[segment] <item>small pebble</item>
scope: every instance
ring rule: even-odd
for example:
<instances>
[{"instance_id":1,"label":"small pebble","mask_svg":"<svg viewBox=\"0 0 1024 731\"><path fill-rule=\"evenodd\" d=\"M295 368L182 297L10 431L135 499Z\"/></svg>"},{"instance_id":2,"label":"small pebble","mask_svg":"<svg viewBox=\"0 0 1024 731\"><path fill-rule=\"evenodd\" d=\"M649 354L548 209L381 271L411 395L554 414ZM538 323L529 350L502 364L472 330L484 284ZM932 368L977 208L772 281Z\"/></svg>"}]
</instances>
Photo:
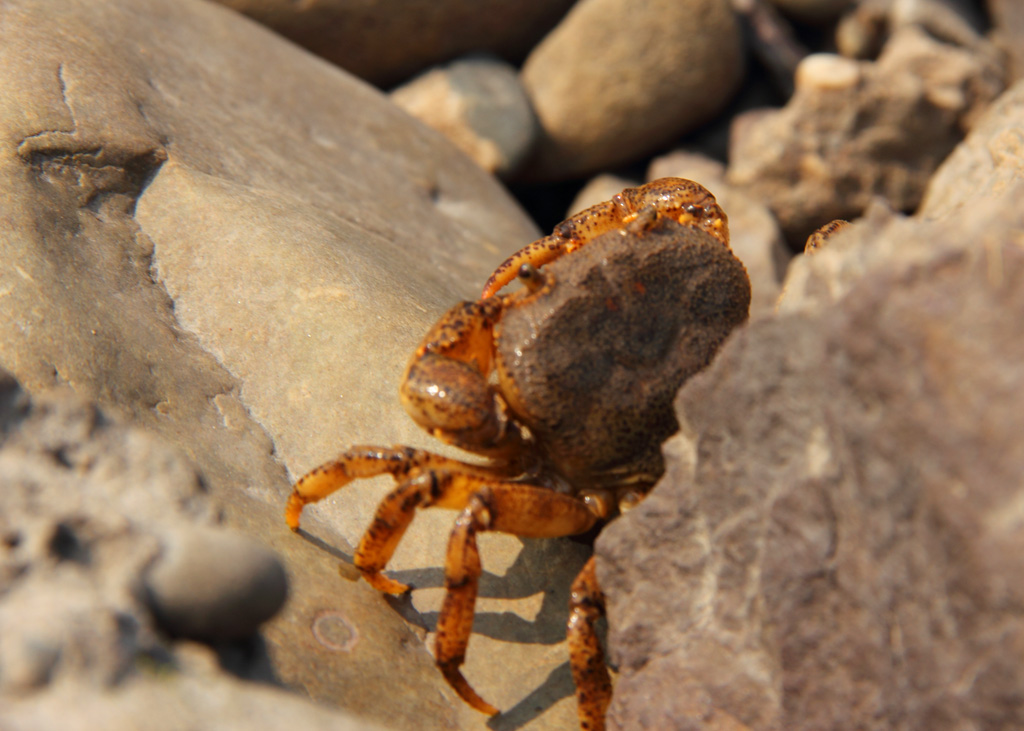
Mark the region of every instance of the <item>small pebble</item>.
<instances>
[{"instance_id":1,"label":"small pebble","mask_svg":"<svg viewBox=\"0 0 1024 731\"><path fill-rule=\"evenodd\" d=\"M518 167L532 147L537 136L538 126L532 107L515 68L499 59L475 55L425 73L393 91L390 99L410 114L443 134L485 170L500 175L507 175Z\"/></svg>"},{"instance_id":2,"label":"small pebble","mask_svg":"<svg viewBox=\"0 0 1024 731\"><path fill-rule=\"evenodd\" d=\"M238 640L250 636L283 605L287 595L287 580L283 566L276 554L261 543L224 529L182 528L167 538L165 551L143 577L147 601L159 625L171 635L210 642Z\"/></svg>"},{"instance_id":3,"label":"small pebble","mask_svg":"<svg viewBox=\"0 0 1024 731\"><path fill-rule=\"evenodd\" d=\"M796 72L795 82L797 90L840 90L854 87L861 81L861 71L857 62L834 54L818 53L806 57L799 65Z\"/></svg>"}]
</instances>

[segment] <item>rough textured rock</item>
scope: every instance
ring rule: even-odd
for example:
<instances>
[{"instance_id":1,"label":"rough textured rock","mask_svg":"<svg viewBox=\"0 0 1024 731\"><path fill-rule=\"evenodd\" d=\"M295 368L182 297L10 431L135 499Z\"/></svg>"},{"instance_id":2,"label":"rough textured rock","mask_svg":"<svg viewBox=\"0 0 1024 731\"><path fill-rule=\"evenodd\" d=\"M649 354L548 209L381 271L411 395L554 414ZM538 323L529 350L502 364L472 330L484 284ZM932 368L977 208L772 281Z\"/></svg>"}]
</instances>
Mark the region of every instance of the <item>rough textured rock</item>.
<instances>
[{"instance_id":1,"label":"rough textured rock","mask_svg":"<svg viewBox=\"0 0 1024 731\"><path fill-rule=\"evenodd\" d=\"M572 4L572 0L416 0L377 0L358 2L350 0L323 0L311 3L296 3L291 0L216 0L245 14L348 71L375 84L386 86L399 82L431 66L469 52L490 51L513 61L521 60L532 46L560 19Z\"/></svg>"},{"instance_id":2,"label":"rough textured rock","mask_svg":"<svg viewBox=\"0 0 1024 731\"><path fill-rule=\"evenodd\" d=\"M474 296L495 263L539 234L497 183L434 132L415 122L374 90L216 4L187 0L6 2L0 41L0 282L5 314L0 320L0 361L33 393L64 383L116 416L149 427L197 463L226 522L275 549L286 563L292 599L263 633L279 679L310 697L398 728L476 728L487 720L464 705L441 679L423 642L440 600L440 573L451 514L427 512L414 523L392 565L421 589L396 609L365 584L338 577L337 561L347 560L386 486L386 480L354 485L338 498L306 512L303 537L288 532L281 515L290 479L352 443L436 445L407 418L396 399L398 379L416 341L454 298ZM499 536L482 543L487 579L466 673L480 691L524 728L564 727L575 716L563 642L567 586L587 555L586 547L564 542L532 542Z\"/></svg>"},{"instance_id":3,"label":"rough textured rock","mask_svg":"<svg viewBox=\"0 0 1024 731\"><path fill-rule=\"evenodd\" d=\"M637 158L710 120L731 97L741 77L743 56L739 27L726 0L660 0L653 2L610 0L581 0L529 56L521 73L543 131L526 175L552 179L576 177Z\"/></svg>"},{"instance_id":4,"label":"rough textured rock","mask_svg":"<svg viewBox=\"0 0 1024 731\"><path fill-rule=\"evenodd\" d=\"M697 154L677 151L655 159L647 171L647 181L672 175L698 181L712 192L728 216L731 248L737 257L744 263L751 281L752 292L750 313L752 320L769 315L774 311L780 289L781 274L786 269L790 256L785 246L780 229L772 214L763 203L725 181L725 170L721 164Z\"/></svg>"},{"instance_id":5,"label":"rough textured rock","mask_svg":"<svg viewBox=\"0 0 1024 731\"><path fill-rule=\"evenodd\" d=\"M814 55L804 60L798 69L796 93L782 110L751 112L734 120L728 181L769 204L791 245L801 246L808 233L833 219L856 217L874 196L881 196L896 210L911 211L918 205L929 177L1002 88L1002 69L990 52L960 48L937 42L915 27L905 27L892 38L876 63L857 62L834 56Z\"/></svg>"},{"instance_id":6,"label":"rough textured rock","mask_svg":"<svg viewBox=\"0 0 1024 731\"><path fill-rule=\"evenodd\" d=\"M395 103L420 120L443 134L486 171L505 176L517 169L534 144L537 133L537 121L516 69L510 65L495 58L476 56L463 59L425 73L391 92L390 97Z\"/></svg>"},{"instance_id":7,"label":"rough textured rock","mask_svg":"<svg viewBox=\"0 0 1024 731\"><path fill-rule=\"evenodd\" d=\"M996 157L988 178L975 180L990 192L940 218L905 218L879 210L835 237L826 249L795 261L782 317L753 323L726 343L713 366L684 385L677 402L682 431L666 444L669 472L644 503L608 528L598 540L598 573L607 594L611 650L622 672L610 714L611 728L692 728L692 718L736 721L758 729L876 728L1016 728L1024 724L1024 674L1018 661L1024 648L1024 525L1020 436L1024 431L1024 252L1015 240L1024 225L1024 183L1015 160ZM979 150L987 141L980 135L966 144ZM683 679L671 689L658 679ZM686 706L683 722L673 719Z\"/></svg>"},{"instance_id":8,"label":"rough textured rock","mask_svg":"<svg viewBox=\"0 0 1024 731\"><path fill-rule=\"evenodd\" d=\"M235 673L268 681L265 652L259 642L239 642L254 632L259 622L251 622L244 633L235 625L232 648L220 644L220 650L167 638L139 591L151 567L186 534L202 531L210 545L231 547L253 541L216 526L215 512L195 470L180 454L151 435L111 420L70 393L52 394L31 401L6 372L0 371L0 701L4 729L109 729L206 727L273 729L285 718L316 728L364 729L367 725L337 712L329 712L265 683L244 683L220 666L229 661ZM242 575L229 550L205 554L206 571L218 574L222 582L206 589L207 604L223 604ZM196 611L195 595L181 594L179 605ZM275 607L264 603L264 618L278 609L284 596L278 589ZM268 556L271 572L282 576L278 560Z\"/></svg>"}]
</instances>

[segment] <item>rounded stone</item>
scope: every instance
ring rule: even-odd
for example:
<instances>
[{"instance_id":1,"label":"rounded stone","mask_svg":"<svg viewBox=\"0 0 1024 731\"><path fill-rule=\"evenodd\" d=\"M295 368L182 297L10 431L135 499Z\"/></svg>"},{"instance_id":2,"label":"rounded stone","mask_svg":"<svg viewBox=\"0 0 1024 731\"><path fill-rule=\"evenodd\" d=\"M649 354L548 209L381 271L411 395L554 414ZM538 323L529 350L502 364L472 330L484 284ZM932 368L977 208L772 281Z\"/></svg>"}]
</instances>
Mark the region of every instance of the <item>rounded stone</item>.
<instances>
[{"instance_id":1,"label":"rounded stone","mask_svg":"<svg viewBox=\"0 0 1024 731\"><path fill-rule=\"evenodd\" d=\"M410 114L443 134L486 171L502 175L510 173L522 162L536 140L537 122L528 97L514 67L498 59L485 56L471 56L429 71L393 91L390 99Z\"/></svg>"},{"instance_id":2,"label":"rounded stone","mask_svg":"<svg viewBox=\"0 0 1024 731\"><path fill-rule=\"evenodd\" d=\"M528 57L521 74L542 128L541 138L525 174L535 178L558 179L577 177L639 158L713 118L730 99L743 73L743 55L740 28L727 0L582 0Z\"/></svg>"},{"instance_id":3,"label":"rounded stone","mask_svg":"<svg viewBox=\"0 0 1024 731\"><path fill-rule=\"evenodd\" d=\"M282 564L275 553L258 542L227 530L216 529L182 528L168 537L164 551L143 577L146 600L158 624L171 635L210 642L238 640L250 636L279 610L287 597L287 578Z\"/></svg>"}]
</instances>

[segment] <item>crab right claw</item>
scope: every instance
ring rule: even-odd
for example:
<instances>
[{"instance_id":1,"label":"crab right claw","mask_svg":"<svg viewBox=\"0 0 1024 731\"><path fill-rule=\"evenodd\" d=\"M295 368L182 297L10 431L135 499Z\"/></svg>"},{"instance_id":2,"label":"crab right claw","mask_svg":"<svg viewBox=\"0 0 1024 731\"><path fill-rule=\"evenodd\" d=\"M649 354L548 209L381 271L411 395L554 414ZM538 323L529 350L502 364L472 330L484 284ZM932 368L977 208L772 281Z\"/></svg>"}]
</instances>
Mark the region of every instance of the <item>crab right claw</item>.
<instances>
[{"instance_id":1,"label":"crab right claw","mask_svg":"<svg viewBox=\"0 0 1024 731\"><path fill-rule=\"evenodd\" d=\"M513 254L495 270L485 284L482 295L483 299L491 297L517 277L521 267L528 264L538 268L580 248L608 231L620 229L634 220L647 208L653 207L656 216L667 216L680 223L694 225L708 232L728 247L729 241L727 217L708 190L696 182L679 178L662 178L635 188L627 188L608 201L597 204L578 213L557 225L552 234L529 244Z\"/></svg>"}]
</instances>

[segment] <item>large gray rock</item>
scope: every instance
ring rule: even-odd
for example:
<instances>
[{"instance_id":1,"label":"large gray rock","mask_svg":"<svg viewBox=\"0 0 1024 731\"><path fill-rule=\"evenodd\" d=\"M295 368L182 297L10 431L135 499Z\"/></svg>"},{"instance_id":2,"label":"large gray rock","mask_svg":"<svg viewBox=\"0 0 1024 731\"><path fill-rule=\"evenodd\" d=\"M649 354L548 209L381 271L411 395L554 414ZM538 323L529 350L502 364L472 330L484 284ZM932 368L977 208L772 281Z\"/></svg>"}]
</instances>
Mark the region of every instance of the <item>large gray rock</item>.
<instances>
[{"instance_id":1,"label":"large gray rock","mask_svg":"<svg viewBox=\"0 0 1024 731\"><path fill-rule=\"evenodd\" d=\"M16 1L5 4L0 43L0 282L5 316L0 319L0 361L33 393L64 383L128 422L145 426L180 448L198 465L226 522L277 550L286 564L292 599L264 633L278 676L305 695L398 728L476 728L487 720L463 704L440 678L424 642L440 600L440 569L452 514L428 511L411 528L392 565L422 589L398 607L418 625L410 625L375 590L338 576L338 558L347 559L388 483L359 484L305 514L305 538L288 532L281 515L291 479L354 442L435 446L403 413L395 393L407 357L428 326L457 298L476 296L492 265L539 233L495 181L437 134L412 120L378 92L218 5L192 0ZM496 536L484 543L485 594L466 673L482 694L529 728L565 727L575 716L562 642L567 586L586 555L585 546L536 541L524 552L518 539Z\"/></svg>"},{"instance_id":2,"label":"large gray rock","mask_svg":"<svg viewBox=\"0 0 1024 731\"><path fill-rule=\"evenodd\" d=\"M610 727L795 729L846 728L1016 728L1024 724L1024 583L1023 452L1024 409L1024 252L1016 241L1024 222L1019 162L998 155L972 185L986 192L938 217L907 219L880 209L834 238L828 248L794 262L779 318L753 323L726 343L712 367L683 386L677 404L682 431L665 445L669 472L644 503L604 531L598 542L598 574L608 598L611 651L622 671L610 713ZM997 146L988 118L966 145L975 149Z\"/></svg>"},{"instance_id":3,"label":"large gray rock","mask_svg":"<svg viewBox=\"0 0 1024 731\"><path fill-rule=\"evenodd\" d=\"M533 50L523 67L523 79L543 131L525 175L554 179L576 177L637 159L711 119L729 101L743 74L743 51L739 26L727 0L660 0L656 1L580 0L554 30Z\"/></svg>"}]
</instances>

